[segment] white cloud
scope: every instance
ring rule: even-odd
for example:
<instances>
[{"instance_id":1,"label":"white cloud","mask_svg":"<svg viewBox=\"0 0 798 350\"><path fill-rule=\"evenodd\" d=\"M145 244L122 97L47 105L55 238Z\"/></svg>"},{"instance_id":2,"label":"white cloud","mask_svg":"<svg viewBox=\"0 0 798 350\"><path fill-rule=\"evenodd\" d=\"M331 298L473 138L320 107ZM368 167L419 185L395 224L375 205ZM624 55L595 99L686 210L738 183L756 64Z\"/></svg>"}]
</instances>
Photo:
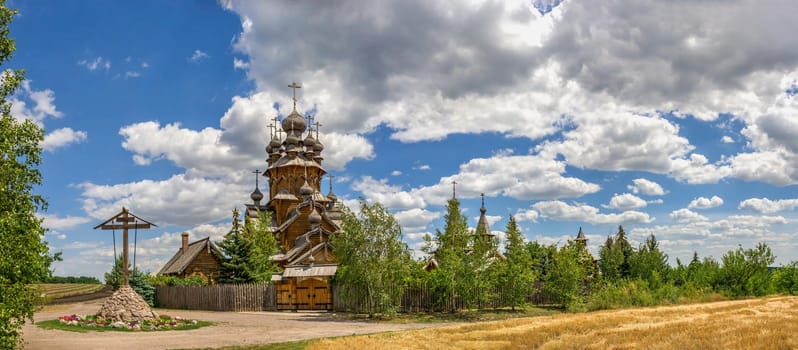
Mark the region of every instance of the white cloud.
<instances>
[{"instance_id":1,"label":"white cloud","mask_svg":"<svg viewBox=\"0 0 798 350\"><path fill-rule=\"evenodd\" d=\"M78 61L78 65L82 66L92 72L99 69L103 69L107 72L111 66L111 62L102 58L103 57L99 56L92 60L84 60Z\"/></svg>"},{"instance_id":2,"label":"white cloud","mask_svg":"<svg viewBox=\"0 0 798 350\"><path fill-rule=\"evenodd\" d=\"M197 63L205 59L209 58L208 54L198 49L196 49L193 53L189 59L192 62Z\"/></svg>"},{"instance_id":3,"label":"white cloud","mask_svg":"<svg viewBox=\"0 0 798 350\"><path fill-rule=\"evenodd\" d=\"M144 69L149 68L149 64L146 61L142 61L140 65L140 67Z\"/></svg>"},{"instance_id":4,"label":"white cloud","mask_svg":"<svg viewBox=\"0 0 798 350\"><path fill-rule=\"evenodd\" d=\"M617 194L613 196L609 202L609 204L603 207L608 208L624 211L628 210L641 208L646 207L648 203L644 200L634 195L628 193L624 193L619 195Z\"/></svg>"},{"instance_id":5,"label":"white cloud","mask_svg":"<svg viewBox=\"0 0 798 350\"><path fill-rule=\"evenodd\" d=\"M726 135L725 135L721 138L721 142L729 144L730 143L734 143L734 141L730 136Z\"/></svg>"},{"instance_id":6,"label":"white cloud","mask_svg":"<svg viewBox=\"0 0 798 350\"><path fill-rule=\"evenodd\" d=\"M62 230L74 228L80 225L90 222L91 220L90 218L73 216L59 217L55 215L48 214L44 214L40 216L43 220L43 226L51 230Z\"/></svg>"},{"instance_id":7,"label":"white cloud","mask_svg":"<svg viewBox=\"0 0 798 350\"><path fill-rule=\"evenodd\" d=\"M600 214L598 208L583 204L577 204L571 205L561 201L542 201L534 204L532 208L538 212L541 218L560 221L578 221L594 224L651 223L655 220L646 213L635 211L626 211L619 214Z\"/></svg>"},{"instance_id":8,"label":"white cloud","mask_svg":"<svg viewBox=\"0 0 798 350\"><path fill-rule=\"evenodd\" d=\"M245 70L249 68L249 63L242 60L238 58L234 58L233 64L234 70L240 69Z\"/></svg>"},{"instance_id":9,"label":"white cloud","mask_svg":"<svg viewBox=\"0 0 798 350\"><path fill-rule=\"evenodd\" d=\"M425 209L415 208L397 212L393 214L402 226L406 233L416 233L424 231L434 219L440 218L442 214L438 212L429 211Z\"/></svg>"},{"instance_id":10,"label":"white cloud","mask_svg":"<svg viewBox=\"0 0 798 350\"><path fill-rule=\"evenodd\" d=\"M657 183L643 178L633 179L633 185L629 185L626 187L635 194L640 193L644 195L664 195L665 193L664 189Z\"/></svg>"},{"instance_id":11,"label":"white cloud","mask_svg":"<svg viewBox=\"0 0 798 350\"><path fill-rule=\"evenodd\" d=\"M179 174L164 180L144 180L128 183L109 185L101 185L90 183L85 183L78 186L82 189L81 200L84 211L95 219L105 219L114 215L124 206L130 209L135 214L162 227L170 225L188 226L211 222L228 217L233 208L242 204L251 190L251 177L247 170L235 172L224 178L200 178Z\"/></svg>"},{"instance_id":12,"label":"white cloud","mask_svg":"<svg viewBox=\"0 0 798 350\"><path fill-rule=\"evenodd\" d=\"M56 109L55 102L55 96L53 91L49 89L39 90L32 89L29 81L24 81L14 95L10 99L12 105L10 111L12 116L18 119L28 119L41 126L46 117L61 118L64 114ZM33 107L29 107L28 102L32 103Z\"/></svg>"},{"instance_id":13,"label":"white cloud","mask_svg":"<svg viewBox=\"0 0 798 350\"><path fill-rule=\"evenodd\" d=\"M772 213L789 210L792 210L798 207L798 199L793 199L771 200L767 198L749 198L739 203L738 209L743 209L752 210L761 213Z\"/></svg>"},{"instance_id":14,"label":"white cloud","mask_svg":"<svg viewBox=\"0 0 798 350\"><path fill-rule=\"evenodd\" d=\"M426 164L422 164L424 165L417 166L412 169L420 170L424 171L425 170L429 170L432 168L428 165Z\"/></svg>"},{"instance_id":15,"label":"white cloud","mask_svg":"<svg viewBox=\"0 0 798 350\"><path fill-rule=\"evenodd\" d=\"M66 146L73 143L79 143L84 142L87 138L87 133L83 131L76 131L68 127L66 128L61 128L53 131L45 135L44 139L40 144L44 151L52 152L59 148Z\"/></svg>"},{"instance_id":16,"label":"white cloud","mask_svg":"<svg viewBox=\"0 0 798 350\"><path fill-rule=\"evenodd\" d=\"M426 207L426 202L420 197L406 191L403 191L401 187L389 185L387 179L377 180L369 176L364 176L352 183L352 189L361 192L369 202L378 202L382 204L387 208L392 209L409 209L413 208L417 209Z\"/></svg>"},{"instance_id":17,"label":"white cloud","mask_svg":"<svg viewBox=\"0 0 798 350\"><path fill-rule=\"evenodd\" d=\"M398 170L395 170L391 172L391 175L394 176L398 176L402 175L402 172Z\"/></svg>"},{"instance_id":18,"label":"white cloud","mask_svg":"<svg viewBox=\"0 0 798 350\"><path fill-rule=\"evenodd\" d=\"M125 74L125 79L132 78L137 78L141 76L141 73L134 71L127 71Z\"/></svg>"},{"instance_id":19,"label":"white cloud","mask_svg":"<svg viewBox=\"0 0 798 350\"><path fill-rule=\"evenodd\" d=\"M711 198L701 197L696 198L689 203L688 208L691 209L707 209L714 208L720 206L724 203L723 199L717 196L712 196Z\"/></svg>"},{"instance_id":20,"label":"white cloud","mask_svg":"<svg viewBox=\"0 0 798 350\"><path fill-rule=\"evenodd\" d=\"M675 221L684 223L685 222L707 221L709 219L704 216L685 208L679 209L670 213L670 217Z\"/></svg>"},{"instance_id":21,"label":"white cloud","mask_svg":"<svg viewBox=\"0 0 798 350\"><path fill-rule=\"evenodd\" d=\"M538 218L539 218L539 214L537 211L533 210L520 210L515 214L515 218L516 218L518 222L528 221L531 222L536 223Z\"/></svg>"}]
</instances>

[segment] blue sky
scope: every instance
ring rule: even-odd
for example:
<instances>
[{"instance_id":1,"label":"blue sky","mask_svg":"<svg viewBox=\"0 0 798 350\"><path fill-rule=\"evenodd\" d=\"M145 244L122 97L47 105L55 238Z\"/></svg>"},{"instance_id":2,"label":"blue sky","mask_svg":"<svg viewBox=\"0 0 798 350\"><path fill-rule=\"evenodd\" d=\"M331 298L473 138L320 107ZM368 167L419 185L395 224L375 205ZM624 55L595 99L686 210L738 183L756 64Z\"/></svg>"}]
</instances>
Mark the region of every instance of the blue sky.
<instances>
[{"instance_id":1,"label":"blue sky","mask_svg":"<svg viewBox=\"0 0 798 350\"><path fill-rule=\"evenodd\" d=\"M360 197L384 203L401 220L409 246L419 249L423 235L442 227L443 204L451 195L451 181L456 180L463 208L474 226L483 192L492 229L501 232L509 215L516 215L528 239L562 244L583 226L594 251L621 224L637 243L653 232L671 258L688 259L694 251L719 258L726 250L763 241L773 246L779 264L795 260L798 195L798 39L782 27L798 9L793 1L658 2L530 1L479 2L405 1L392 3L194 2L145 1L130 3L38 1L9 2L20 11L10 28L18 49L9 67L26 68L28 83L14 96L14 116L36 120L47 131L43 164L44 184L37 189L51 204L43 216L51 249L63 252L64 261L54 264L56 275L100 275L112 265L111 233L90 229L125 206L160 227L138 233L137 265L154 272L178 249L181 231L190 231L192 240L209 236L219 239L229 227L231 210L246 203L255 184L251 170L264 168L269 119L290 113L290 81L300 82L298 108L320 120L326 169L335 175L334 191L351 206Z\"/></svg>"}]
</instances>

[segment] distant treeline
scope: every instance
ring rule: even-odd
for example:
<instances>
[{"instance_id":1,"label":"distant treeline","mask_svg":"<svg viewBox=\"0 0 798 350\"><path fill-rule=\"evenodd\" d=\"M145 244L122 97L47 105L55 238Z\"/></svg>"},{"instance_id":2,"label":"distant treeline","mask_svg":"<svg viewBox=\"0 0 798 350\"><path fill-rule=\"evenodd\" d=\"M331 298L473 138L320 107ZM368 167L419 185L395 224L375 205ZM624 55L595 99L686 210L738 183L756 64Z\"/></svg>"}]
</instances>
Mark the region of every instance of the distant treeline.
<instances>
[{"instance_id":1,"label":"distant treeline","mask_svg":"<svg viewBox=\"0 0 798 350\"><path fill-rule=\"evenodd\" d=\"M102 284L98 279L94 277L82 276L77 277L73 276L52 276L47 279L42 283L63 283L86 284Z\"/></svg>"}]
</instances>

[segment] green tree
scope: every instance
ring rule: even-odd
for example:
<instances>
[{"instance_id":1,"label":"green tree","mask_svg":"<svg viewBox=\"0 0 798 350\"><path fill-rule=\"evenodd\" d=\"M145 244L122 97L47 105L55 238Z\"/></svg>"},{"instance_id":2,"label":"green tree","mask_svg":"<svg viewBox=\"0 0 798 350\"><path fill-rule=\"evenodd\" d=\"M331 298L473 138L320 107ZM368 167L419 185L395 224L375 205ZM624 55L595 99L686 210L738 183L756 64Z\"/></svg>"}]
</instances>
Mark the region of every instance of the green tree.
<instances>
[{"instance_id":1,"label":"green tree","mask_svg":"<svg viewBox=\"0 0 798 350\"><path fill-rule=\"evenodd\" d=\"M457 311L456 300L465 300L472 289L475 282L475 273L468 259L471 235L469 231L466 218L459 209L459 201L455 198L448 200L447 211L444 217L445 225L443 232L438 229L434 238L425 236L426 243L425 251L432 254L439 266L429 276L429 281L431 285L434 300L438 308L451 312Z\"/></svg>"},{"instance_id":2,"label":"green tree","mask_svg":"<svg viewBox=\"0 0 798 350\"><path fill-rule=\"evenodd\" d=\"M722 259L723 265L720 272L721 276L719 280L721 289L725 291L732 296L750 296L748 295L761 296L771 292L770 275L767 267L775 262L775 258L769 246L764 243L758 243L755 248L744 249L741 245L735 250L727 252Z\"/></svg>"},{"instance_id":3,"label":"green tree","mask_svg":"<svg viewBox=\"0 0 798 350\"><path fill-rule=\"evenodd\" d=\"M501 262L498 279L499 285L504 286L507 293L507 297L513 310L517 307L525 305L527 295L532 289L532 287L537 278L532 257L527 248L522 235L514 217L510 215L506 228L507 243L505 249L505 259Z\"/></svg>"},{"instance_id":4,"label":"green tree","mask_svg":"<svg viewBox=\"0 0 798 350\"><path fill-rule=\"evenodd\" d=\"M612 237L608 236L604 244L599 249L599 260L598 264L603 280L607 282L618 282L622 277L622 267L624 258L623 253Z\"/></svg>"},{"instance_id":5,"label":"green tree","mask_svg":"<svg viewBox=\"0 0 798 350\"><path fill-rule=\"evenodd\" d=\"M790 264L781 267L775 270L773 274L773 279L776 292L794 295L798 295L798 262L791 262Z\"/></svg>"},{"instance_id":6,"label":"green tree","mask_svg":"<svg viewBox=\"0 0 798 350\"><path fill-rule=\"evenodd\" d=\"M694 255L687 267L687 280L694 286L701 289L711 289L716 286L720 277L720 264L715 260L709 257L705 257L703 260L699 259L697 252L694 252Z\"/></svg>"},{"instance_id":7,"label":"green tree","mask_svg":"<svg viewBox=\"0 0 798 350\"><path fill-rule=\"evenodd\" d=\"M634 279L639 278L647 281L652 288L656 289L660 287L670 272L670 267L668 264L668 256L659 249L659 244L652 233L646 240L646 242L640 246L638 250L633 253L630 258L630 277Z\"/></svg>"},{"instance_id":8,"label":"green tree","mask_svg":"<svg viewBox=\"0 0 798 350\"><path fill-rule=\"evenodd\" d=\"M35 213L46 210L46 202L41 196L33 193L33 186L41 184L42 176L37 167L41 161L39 144L43 139L43 130L30 120L19 121L10 114L11 103L7 100L24 79L22 70L5 70L0 81L0 349L11 349L20 345L20 330L26 321L32 319L35 308L36 293L28 284L45 280L51 275L50 264L59 258L59 254L51 256L47 245L42 239L45 231ZM7 62L15 51L15 41L9 37L9 25L17 11L6 8L0 1L0 64Z\"/></svg>"},{"instance_id":9,"label":"green tree","mask_svg":"<svg viewBox=\"0 0 798 350\"><path fill-rule=\"evenodd\" d=\"M252 249L252 242L245 234L242 229L239 219L239 214L236 208L233 213L233 220L231 229L218 244L225 255L220 268L220 275L218 279L219 283L249 283L255 281L251 274L250 259Z\"/></svg>"},{"instance_id":10,"label":"green tree","mask_svg":"<svg viewBox=\"0 0 798 350\"><path fill-rule=\"evenodd\" d=\"M556 246L552 246L553 256L551 268L544 277L545 284L544 290L550 295L560 302L563 307L569 307L581 302L587 291L587 287L586 283L589 279L589 271L586 269L586 265L581 261L581 249L580 244L569 240L566 245L557 249Z\"/></svg>"},{"instance_id":11,"label":"green tree","mask_svg":"<svg viewBox=\"0 0 798 350\"><path fill-rule=\"evenodd\" d=\"M373 317L378 312L393 314L398 310L403 286L411 274L410 269L416 265L412 259L407 246L402 240L402 230L397 220L379 203L370 204L361 199L359 213L356 215L348 209L344 209L341 231L330 238L339 264L336 274L336 280L346 285L363 287L366 291L365 298L367 302L369 316Z\"/></svg>"},{"instance_id":12,"label":"green tree","mask_svg":"<svg viewBox=\"0 0 798 350\"><path fill-rule=\"evenodd\" d=\"M144 299L150 307L155 306L155 287L151 284L150 279L147 273L137 269L132 271L128 265L129 283L130 287ZM119 255L112 269L104 274L105 284L112 286L114 290L118 289L123 282L123 278L122 274L123 268L123 259Z\"/></svg>"},{"instance_id":13,"label":"green tree","mask_svg":"<svg viewBox=\"0 0 798 350\"><path fill-rule=\"evenodd\" d=\"M271 257L279 252L279 248L277 240L271 229L271 216L269 212L261 212L256 219L245 218L246 239L251 240L251 249L248 261L249 274L252 278L253 282L264 283L271 283L271 279L272 275L280 272L280 268L272 262Z\"/></svg>"}]
</instances>

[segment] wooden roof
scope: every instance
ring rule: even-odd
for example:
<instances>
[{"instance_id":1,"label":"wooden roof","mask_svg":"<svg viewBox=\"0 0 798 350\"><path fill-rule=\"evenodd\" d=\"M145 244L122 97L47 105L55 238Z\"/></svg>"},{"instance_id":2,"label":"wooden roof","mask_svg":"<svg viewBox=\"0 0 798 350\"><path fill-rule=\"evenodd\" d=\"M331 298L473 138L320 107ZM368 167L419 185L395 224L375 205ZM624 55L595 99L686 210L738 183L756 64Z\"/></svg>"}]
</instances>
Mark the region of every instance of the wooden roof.
<instances>
[{"instance_id":1,"label":"wooden roof","mask_svg":"<svg viewBox=\"0 0 798 350\"><path fill-rule=\"evenodd\" d=\"M219 254L219 256L223 256L222 251L210 240L210 236L189 244L186 252L182 252L182 246L176 253L161 269L156 275L171 274L182 274L194 259L205 249L212 250Z\"/></svg>"}]
</instances>

